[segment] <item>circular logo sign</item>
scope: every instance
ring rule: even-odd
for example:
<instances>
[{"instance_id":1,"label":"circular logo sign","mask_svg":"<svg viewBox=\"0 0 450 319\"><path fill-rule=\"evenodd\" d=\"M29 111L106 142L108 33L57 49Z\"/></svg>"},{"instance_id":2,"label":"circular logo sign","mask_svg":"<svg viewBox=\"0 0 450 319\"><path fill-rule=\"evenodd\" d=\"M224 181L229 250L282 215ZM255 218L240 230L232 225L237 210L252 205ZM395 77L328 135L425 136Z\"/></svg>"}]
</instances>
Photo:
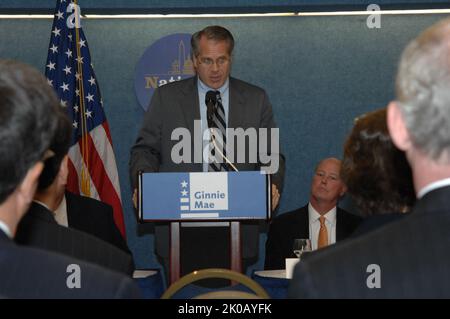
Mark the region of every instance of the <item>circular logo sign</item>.
<instances>
[{"instance_id":1,"label":"circular logo sign","mask_svg":"<svg viewBox=\"0 0 450 319\"><path fill-rule=\"evenodd\" d=\"M158 40L147 48L137 64L135 74L135 90L138 101L146 111L150 103L151 98L156 88L168 83L181 80L195 75L195 71L192 63L190 45L191 34L179 33L166 36Z\"/></svg>"}]
</instances>

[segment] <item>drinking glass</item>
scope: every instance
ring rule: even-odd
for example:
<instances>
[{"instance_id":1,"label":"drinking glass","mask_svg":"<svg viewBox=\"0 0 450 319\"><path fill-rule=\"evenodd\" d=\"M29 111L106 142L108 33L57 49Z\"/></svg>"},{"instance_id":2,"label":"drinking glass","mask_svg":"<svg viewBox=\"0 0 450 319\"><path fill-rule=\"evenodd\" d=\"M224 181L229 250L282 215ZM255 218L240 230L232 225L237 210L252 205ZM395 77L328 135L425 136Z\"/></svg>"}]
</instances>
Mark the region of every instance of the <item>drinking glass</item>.
<instances>
[{"instance_id":1,"label":"drinking glass","mask_svg":"<svg viewBox=\"0 0 450 319\"><path fill-rule=\"evenodd\" d=\"M295 255L299 258L301 258L301 255L305 252L309 252L312 250L311 247L311 243L310 239L294 239L293 247L293 251Z\"/></svg>"}]
</instances>

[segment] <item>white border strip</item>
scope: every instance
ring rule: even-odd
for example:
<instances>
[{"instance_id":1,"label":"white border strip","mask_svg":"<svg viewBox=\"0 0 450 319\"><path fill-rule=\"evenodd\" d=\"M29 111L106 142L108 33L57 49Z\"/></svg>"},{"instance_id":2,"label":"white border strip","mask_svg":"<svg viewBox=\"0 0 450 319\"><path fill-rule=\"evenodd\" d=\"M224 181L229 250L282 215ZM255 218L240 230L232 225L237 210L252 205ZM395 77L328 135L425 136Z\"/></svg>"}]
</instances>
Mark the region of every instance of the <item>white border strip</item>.
<instances>
[{"instance_id":1,"label":"white border strip","mask_svg":"<svg viewBox=\"0 0 450 319\"><path fill-rule=\"evenodd\" d=\"M450 9L424 9L420 10L395 10L365 11L346 11L324 12L289 12L285 13L245 14L169 14L165 15L161 14L123 14L111 15L87 14L82 16L83 19L150 19L195 18L213 18L254 17L279 17L324 16L336 16L359 15L371 15L375 14L398 15L432 14L450 14ZM42 15L32 14L28 15L20 14L0 14L0 19L53 19L54 15Z\"/></svg>"},{"instance_id":2,"label":"white border strip","mask_svg":"<svg viewBox=\"0 0 450 319\"><path fill-rule=\"evenodd\" d=\"M219 217L219 213L183 213L179 215L181 216L179 217L184 218L217 218Z\"/></svg>"}]
</instances>

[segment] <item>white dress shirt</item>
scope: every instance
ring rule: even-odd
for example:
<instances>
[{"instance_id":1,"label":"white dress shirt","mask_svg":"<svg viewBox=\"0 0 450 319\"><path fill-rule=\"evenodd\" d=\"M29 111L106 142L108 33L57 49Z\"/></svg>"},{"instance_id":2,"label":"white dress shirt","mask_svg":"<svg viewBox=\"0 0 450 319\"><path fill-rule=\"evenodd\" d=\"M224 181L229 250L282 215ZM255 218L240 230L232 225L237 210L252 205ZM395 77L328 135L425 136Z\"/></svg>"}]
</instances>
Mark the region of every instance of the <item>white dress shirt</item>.
<instances>
[{"instance_id":1,"label":"white dress shirt","mask_svg":"<svg viewBox=\"0 0 450 319\"><path fill-rule=\"evenodd\" d=\"M12 234L10 229L7 225L7 224L0 220L0 230L4 232L8 237L12 239Z\"/></svg>"},{"instance_id":2,"label":"white dress shirt","mask_svg":"<svg viewBox=\"0 0 450 319\"><path fill-rule=\"evenodd\" d=\"M65 195L62 201L58 207L55 211L55 219L58 224L65 227L68 227L67 207Z\"/></svg>"},{"instance_id":3,"label":"white dress shirt","mask_svg":"<svg viewBox=\"0 0 450 319\"><path fill-rule=\"evenodd\" d=\"M439 188L445 187L450 185L450 178L446 178L446 179L439 180L431 183L422 188L418 193L417 196L419 199L423 197L427 193Z\"/></svg>"},{"instance_id":4,"label":"white dress shirt","mask_svg":"<svg viewBox=\"0 0 450 319\"><path fill-rule=\"evenodd\" d=\"M319 219L321 215L315 210L313 206L309 202L308 206L309 222L309 231L312 248L312 250L316 250L318 245L318 237L320 229L320 221ZM324 215L325 219L325 224L327 228L328 238L328 245L334 244L336 241L336 214L337 210L335 206L334 208L329 211Z\"/></svg>"}]
</instances>

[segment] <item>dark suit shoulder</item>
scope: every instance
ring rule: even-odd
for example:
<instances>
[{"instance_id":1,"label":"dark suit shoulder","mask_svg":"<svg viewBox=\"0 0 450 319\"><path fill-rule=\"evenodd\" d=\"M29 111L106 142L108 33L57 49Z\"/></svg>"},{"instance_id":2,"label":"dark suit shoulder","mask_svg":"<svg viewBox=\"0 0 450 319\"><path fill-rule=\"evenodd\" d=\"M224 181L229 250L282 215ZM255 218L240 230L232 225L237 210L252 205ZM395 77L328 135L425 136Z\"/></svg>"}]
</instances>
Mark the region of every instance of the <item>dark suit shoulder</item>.
<instances>
[{"instance_id":1,"label":"dark suit shoulder","mask_svg":"<svg viewBox=\"0 0 450 319\"><path fill-rule=\"evenodd\" d=\"M102 215L101 218L103 218L103 215L108 214L108 215L112 213L112 207L108 204L98 200L89 197L78 195L68 192L66 192L67 207L70 207L72 205L77 205L77 211L88 208L89 212L84 211L84 213L93 213L93 217L99 218L98 215Z\"/></svg>"},{"instance_id":2,"label":"dark suit shoulder","mask_svg":"<svg viewBox=\"0 0 450 319\"><path fill-rule=\"evenodd\" d=\"M262 88L253 84L244 81L236 78L230 77L230 85L239 90L246 91L254 92L258 93L265 94L265 90Z\"/></svg>"},{"instance_id":3,"label":"dark suit shoulder","mask_svg":"<svg viewBox=\"0 0 450 319\"><path fill-rule=\"evenodd\" d=\"M364 219L360 216L350 213L345 210L338 207L337 210L337 218L341 218L347 222L347 223L357 225L361 223Z\"/></svg>"},{"instance_id":4,"label":"dark suit shoulder","mask_svg":"<svg viewBox=\"0 0 450 319\"><path fill-rule=\"evenodd\" d=\"M272 224L285 224L300 220L303 220L304 218L308 219L308 207L306 204L306 206L284 213L281 214L277 216L272 220Z\"/></svg>"},{"instance_id":5,"label":"dark suit shoulder","mask_svg":"<svg viewBox=\"0 0 450 319\"><path fill-rule=\"evenodd\" d=\"M186 79L185 79L168 83L164 85L157 88L156 90L161 94L171 93L174 91L183 91L191 89L197 87L195 86L197 81L196 77L191 77Z\"/></svg>"},{"instance_id":6,"label":"dark suit shoulder","mask_svg":"<svg viewBox=\"0 0 450 319\"><path fill-rule=\"evenodd\" d=\"M130 255L117 247L90 234L79 230L62 226L54 222L49 222L40 218L36 218L30 215L22 219L18 226L15 238L16 243L26 246L31 246L68 255L83 260L98 264L111 269L125 273L131 274L133 270L133 261ZM47 210L43 206L33 205L31 209L35 209Z\"/></svg>"},{"instance_id":7,"label":"dark suit shoulder","mask_svg":"<svg viewBox=\"0 0 450 319\"><path fill-rule=\"evenodd\" d=\"M135 298L139 297L139 291L133 282L126 277L95 265L54 253L33 248L20 246L2 240L0 244L0 249L4 258L0 261L0 295L10 298ZM71 281L69 276L77 271L73 269L79 269L81 288L68 288L67 283ZM15 280L7 280L13 278Z\"/></svg>"}]
</instances>

